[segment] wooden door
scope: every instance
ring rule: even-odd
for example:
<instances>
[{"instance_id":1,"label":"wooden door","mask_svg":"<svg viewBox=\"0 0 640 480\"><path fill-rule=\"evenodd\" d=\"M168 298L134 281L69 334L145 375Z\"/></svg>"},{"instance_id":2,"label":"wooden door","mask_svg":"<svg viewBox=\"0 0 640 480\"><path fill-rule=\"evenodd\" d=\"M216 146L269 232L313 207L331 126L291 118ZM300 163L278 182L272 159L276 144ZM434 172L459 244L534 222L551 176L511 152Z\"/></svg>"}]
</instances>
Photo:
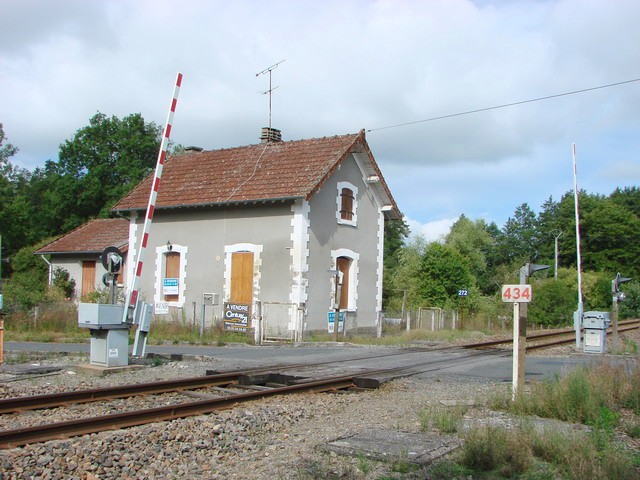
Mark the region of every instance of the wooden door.
<instances>
[{"instance_id":1,"label":"wooden door","mask_svg":"<svg viewBox=\"0 0 640 480\"><path fill-rule=\"evenodd\" d=\"M231 283L230 302L240 304L251 305L253 298L253 274L254 254L251 252L236 252L232 254L231 279Z\"/></svg>"},{"instance_id":2,"label":"wooden door","mask_svg":"<svg viewBox=\"0 0 640 480\"><path fill-rule=\"evenodd\" d=\"M95 291L96 279L95 280L96 270L96 261L82 261L82 279L81 296L84 296L90 293Z\"/></svg>"},{"instance_id":3,"label":"wooden door","mask_svg":"<svg viewBox=\"0 0 640 480\"><path fill-rule=\"evenodd\" d=\"M348 257L338 257L336 260L336 267L338 271L342 273L342 283L340 297L340 309L348 309L349 289L349 272L351 261Z\"/></svg>"},{"instance_id":4,"label":"wooden door","mask_svg":"<svg viewBox=\"0 0 640 480\"><path fill-rule=\"evenodd\" d=\"M168 252L165 256L165 278L180 278L180 252ZM179 299L179 295L175 294L169 295L164 295L164 300L168 302L172 301L177 302Z\"/></svg>"}]
</instances>

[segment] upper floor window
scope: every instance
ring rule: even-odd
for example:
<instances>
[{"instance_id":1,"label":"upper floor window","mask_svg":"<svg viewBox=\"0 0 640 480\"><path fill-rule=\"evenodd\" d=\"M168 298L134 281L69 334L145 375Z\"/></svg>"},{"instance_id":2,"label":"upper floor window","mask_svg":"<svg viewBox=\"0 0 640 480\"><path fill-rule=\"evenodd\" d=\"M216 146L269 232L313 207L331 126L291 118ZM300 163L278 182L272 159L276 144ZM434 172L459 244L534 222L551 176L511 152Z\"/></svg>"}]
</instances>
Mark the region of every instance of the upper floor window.
<instances>
[{"instance_id":1,"label":"upper floor window","mask_svg":"<svg viewBox=\"0 0 640 480\"><path fill-rule=\"evenodd\" d=\"M337 188L338 190L336 219L339 224L356 225L357 223L357 187L347 182L338 182Z\"/></svg>"}]
</instances>

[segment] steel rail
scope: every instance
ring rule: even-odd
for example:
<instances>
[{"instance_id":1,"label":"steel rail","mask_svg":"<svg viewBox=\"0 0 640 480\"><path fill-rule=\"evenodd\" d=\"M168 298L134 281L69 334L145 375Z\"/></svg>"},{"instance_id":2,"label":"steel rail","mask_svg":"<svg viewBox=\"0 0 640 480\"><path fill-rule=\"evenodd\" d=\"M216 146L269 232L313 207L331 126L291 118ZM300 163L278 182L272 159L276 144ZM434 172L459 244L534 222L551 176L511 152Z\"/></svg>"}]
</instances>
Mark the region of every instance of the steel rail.
<instances>
[{"instance_id":1,"label":"steel rail","mask_svg":"<svg viewBox=\"0 0 640 480\"><path fill-rule=\"evenodd\" d=\"M570 339L559 340L552 342L547 342L539 344L527 345L527 350L539 349L562 345L575 342L575 337ZM625 326L627 327L617 329L619 333L621 332L638 329L640 327L634 326ZM612 335L612 331L607 331L606 335Z\"/></svg>"},{"instance_id":2,"label":"steel rail","mask_svg":"<svg viewBox=\"0 0 640 480\"><path fill-rule=\"evenodd\" d=\"M0 431L0 448L4 449L22 446L27 444L99 432L193 416L230 408L239 403L273 396L293 393L334 391L354 387L355 383L352 376L342 376L275 388L269 390L243 393L231 396L221 397L135 411L56 423L11 430Z\"/></svg>"},{"instance_id":3,"label":"steel rail","mask_svg":"<svg viewBox=\"0 0 640 480\"><path fill-rule=\"evenodd\" d=\"M314 393L341 390L352 388L377 388L381 382L374 376L385 377L414 375L440 369L438 366L429 370L415 370L420 366L446 363L449 367L479 356L486 356L488 352L478 351L459 358L433 360L395 368L368 370L348 376L329 377L315 380L301 379L290 385L268 389L172 405L102 416L10 430L0 431L0 449L12 448L28 444L117 429L209 413L219 410L231 408L240 403L278 395L308 392ZM402 372L409 372L404 375L398 375Z\"/></svg>"},{"instance_id":4,"label":"steel rail","mask_svg":"<svg viewBox=\"0 0 640 480\"><path fill-rule=\"evenodd\" d=\"M268 371L272 371L278 367L263 368L228 372L218 374L145 383L97 388L30 396L0 399L0 414L55 407L78 403L83 403L148 394L154 394L216 386L235 384L241 376ZM286 368L299 368L305 364L298 364Z\"/></svg>"},{"instance_id":5,"label":"steel rail","mask_svg":"<svg viewBox=\"0 0 640 480\"><path fill-rule=\"evenodd\" d=\"M535 334L527 335L527 341L542 338L554 337L569 334L574 334L575 330L571 328L563 329L552 332L544 332ZM492 340L461 345L461 348L477 348L493 346L512 342L514 338L510 337L505 339ZM626 326L628 327L618 331L625 331L640 328L640 320L631 320L629 321L620 322L618 326L622 327ZM609 330L607 333L610 334Z\"/></svg>"}]
</instances>

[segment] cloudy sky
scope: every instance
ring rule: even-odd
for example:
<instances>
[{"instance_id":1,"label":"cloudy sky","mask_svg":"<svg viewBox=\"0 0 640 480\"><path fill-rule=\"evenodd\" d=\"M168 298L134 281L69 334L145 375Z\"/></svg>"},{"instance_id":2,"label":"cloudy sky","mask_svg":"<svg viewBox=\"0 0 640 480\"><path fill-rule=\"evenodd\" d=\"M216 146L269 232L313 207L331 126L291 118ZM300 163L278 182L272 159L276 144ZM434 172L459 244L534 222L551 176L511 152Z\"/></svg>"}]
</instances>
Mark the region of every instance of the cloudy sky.
<instances>
[{"instance_id":1,"label":"cloudy sky","mask_svg":"<svg viewBox=\"0 0 640 480\"><path fill-rule=\"evenodd\" d=\"M57 156L59 144L73 136L97 111L120 117L140 112L146 120L164 125L177 71L185 75L171 133L173 142L213 149L258 143L260 129L269 122L269 76L255 74L284 59L273 72L272 124L289 140L367 131L367 140L400 207L414 229L434 239L462 214L502 225L524 201L537 212L550 195L556 200L573 188L572 143L577 143L578 188L607 195L617 187L640 185L640 81L429 122L423 120L640 79L640 0L542 0L536 1L406 0L225 0L0 0L0 116L8 141L21 149L11 161L30 170Z\"/></svg>"}]
</instances>

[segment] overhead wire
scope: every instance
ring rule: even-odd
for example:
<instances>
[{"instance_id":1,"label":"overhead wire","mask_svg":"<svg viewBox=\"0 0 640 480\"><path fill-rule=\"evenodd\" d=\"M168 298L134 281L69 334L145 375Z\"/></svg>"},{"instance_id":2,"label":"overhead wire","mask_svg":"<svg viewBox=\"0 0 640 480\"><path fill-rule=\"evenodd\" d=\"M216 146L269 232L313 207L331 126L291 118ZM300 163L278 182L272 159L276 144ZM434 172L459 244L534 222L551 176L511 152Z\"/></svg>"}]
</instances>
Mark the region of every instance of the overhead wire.
<instances>
[{"instance_id":1,"label":"overhead wire","mask_svg":"<svg viewBox=\"0 0 640 480\"><path fill-rule=\"evenodd\" d=\"M566 96L578 94L601 89L613 87L640 81L640 77L634 79L593 87L540 97L504 104L488 107L471 110L450 114L419 120L370 129L367 129L367 132L371 132L388 129L401 127L450 118L477 113L515 106L530 103Z\"/></svg>"}]
</instances>

